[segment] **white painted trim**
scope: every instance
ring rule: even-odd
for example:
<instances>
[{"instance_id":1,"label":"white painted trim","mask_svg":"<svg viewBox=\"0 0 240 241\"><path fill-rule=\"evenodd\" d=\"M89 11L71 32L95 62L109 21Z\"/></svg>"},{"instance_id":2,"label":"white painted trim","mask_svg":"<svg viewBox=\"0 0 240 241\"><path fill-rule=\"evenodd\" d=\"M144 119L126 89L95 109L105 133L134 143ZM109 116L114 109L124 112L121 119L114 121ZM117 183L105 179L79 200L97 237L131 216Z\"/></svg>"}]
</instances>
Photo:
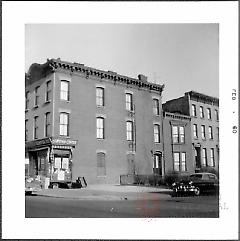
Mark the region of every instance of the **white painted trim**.
<instances>
[{"instance_id":1,"label":"white painted trim","mask_svg":"<svg viewBox=\"0 0 240 241\"><path fill-rule=\"evenodd\" d=\"M106 114L97 114L96 112L96 118L100 117L105 119L106 118Z\"/></svg>"},{"instance_id":2,"label":"white painted trim","mask_svg":"<svg viewBox=\"0 0 240 241\"><path fill-rule=\"evenodd\" d=\"M97 88L104 88L105 90L106 86L103 84L96 83L95 86Z\"/></svg>"},{"instance_id":3,"label":"white painted trim","mask_svg":"<svg viewBox=\"0 0 240 241\"><path fill-rule=\"evenodd\" d=\"M134 92L129 90L126 90L125 88L125 94L128 94L126 93L134 95Z\"/></svg>"},{"instance_id":4,"label":"white painted trim","mask_svg":"<svg viewBox=\"0 0 240 241\"><path fill-rule=\"evenodd\" d=\"M60 113L64 112L70 114L71 112L71 110L67 109L65 109L59 108L58 112Z\"/></svg>"},{"instance_id":5,"label":"white painted trim","mask_svg":"<svg viewBox=\"0 0 240 241\"><path fill-rule=\"evenodd\" d=\"M59 79L61 82L63 80L71 82L72 79L71 76L68 75L63 73L58 73Z\"/></svg>"},{"instance_id":6,"label":"white painted trim","mask_svg":"<svg viewBox=\"0 0 240 241\"><path fill-rule=\"evenodd\" d=\"M105 150L98 149L97 148L96 153L102 153L107 154L107 151Z\"/></svg>"}]
</instances>

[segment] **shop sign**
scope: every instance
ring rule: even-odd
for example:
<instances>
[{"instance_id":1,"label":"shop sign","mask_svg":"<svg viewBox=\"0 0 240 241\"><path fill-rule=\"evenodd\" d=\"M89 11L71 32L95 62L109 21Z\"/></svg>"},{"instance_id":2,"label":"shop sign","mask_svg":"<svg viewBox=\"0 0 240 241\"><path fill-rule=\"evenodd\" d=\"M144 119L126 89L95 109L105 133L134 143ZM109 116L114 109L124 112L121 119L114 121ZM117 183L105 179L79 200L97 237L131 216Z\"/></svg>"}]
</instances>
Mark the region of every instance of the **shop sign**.
<instances>
[{"instance_id":1,"label":"shop sign","mask_svg":"<svg viewBox=\"0 0 240 241\"><path fill-rule=\"evenodd\" d=\"M77 142L76 140L64 139L56 138L52 138L52 144L57 145L69 145L74 146L78 143Z\"/></svg>"},{"instance_id":2,"label":"shop sign","mask_svg":"<svg viewBox=\"0 0 240 241\"><path fill-rule=\"evenodd\" d=\"M58 145L54 145L53 148L58 149L66 149L70 150L72 148L70 146Z\"/></svg>"},{"instance_id":3,"label":"shop sign","mask_svg":"<svg viewBox=\"0 0 240 241\"><path fill-rule=\"evenodd\" d=\"M44 138L46 139L37 140L26 143L26 147L31 148L40 146L47 145L51 143L50 140L50 138Z\"/></svg>"}]
</instances>

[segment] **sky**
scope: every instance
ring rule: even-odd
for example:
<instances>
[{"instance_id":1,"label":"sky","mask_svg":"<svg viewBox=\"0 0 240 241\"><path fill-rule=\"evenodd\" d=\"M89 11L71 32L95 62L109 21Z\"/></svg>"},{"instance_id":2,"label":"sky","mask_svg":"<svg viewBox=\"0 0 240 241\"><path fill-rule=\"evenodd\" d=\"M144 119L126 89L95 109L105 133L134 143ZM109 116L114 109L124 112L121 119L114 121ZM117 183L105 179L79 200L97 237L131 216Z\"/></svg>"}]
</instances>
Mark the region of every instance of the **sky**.
<instances>
[{"instance_id":1,"label":"sky","mask_svg":"<svg viewBox=\"0 0 240 241\"><path fill-rule=\"evenodd\" d=\"M25 71L27 72L32 63L45 63L48 58L60 58L65 61L82 63L87 66L103 70L111 70L123 75L135 78L141 73L148 77L148 81L165 85L163 93L163 103L168 100L182 96L186 92L192 90L215 97L219 97L219 39L218 24L202 24L197 24L25 24Z\"/></svg>"}]
</instances>

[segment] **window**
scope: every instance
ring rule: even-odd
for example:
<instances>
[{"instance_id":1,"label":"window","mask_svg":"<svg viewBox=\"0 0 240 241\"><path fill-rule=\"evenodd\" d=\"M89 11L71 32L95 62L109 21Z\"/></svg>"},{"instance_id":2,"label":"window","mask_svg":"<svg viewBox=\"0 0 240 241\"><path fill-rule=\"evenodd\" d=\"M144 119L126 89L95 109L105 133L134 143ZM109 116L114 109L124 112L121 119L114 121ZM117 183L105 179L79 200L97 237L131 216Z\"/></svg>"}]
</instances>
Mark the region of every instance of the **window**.
<instances>
[{"instance_id":1,"label":"window","mask_svg":"<svg viewBox=\"0 0 240 241\"><path fill-rule=\"evenodd\" d=\"M207 152L206 148L203 148L202 151L202 166L206 166L207 162Z\"/></svg>"},{"instance_id":2,"label":"window","mask_svg":"<svg viewBox=\"0 0 240 241\"><path fill-rule=\"evenodd\" d=\"M50 112L47 112L45 115L45 137L49 137L50 135L50 128L51 124L50 119Z\"/></svg>"},{"instance_id":3,"label":"window","mask_svg":"<svg viewBox=\"0 0 240 241\"><path fill-rule=\"evenodd\" d=\"M62 80L61 83L61 91L60 96L61 100L65 100L68 101L70 100L69 89L69 82L65 80Z\"/></svg>"},{"instance_id":4,"label":"window","mask_svg":"<svg viewBox=\"0 0 240 241\"><path fill-rule=\"evenodd\" d=\"M67 157L55 157L54 160L54 169L57 170L55 169L62 170L68 170L69 168L69 158Z\"/></svg>"},{"instance_id":5,"label":"window","mask_svg":"<svg viewBox=\"0 0 240 241\"><path fill-rule=\"evenodd\" d=\"M207 117L210 121L211 117L211 109L209 108L207 108Z\"/></svg>"},{"instance_id":6,"label":"window","mask_svg":"<svg viewBox=\"0 0 240 241\"><path fill-rule=\"evenodd\" d=\"M126 110L131 111L133 111L133 107L132 94L128 93L127 92L125 98L126 96Z\"/></svg>"},{"instance_id":7,"label":"window","mask_svg":"<svg viewBox=\"0 0 240 241\"><path fill-rule=\"evenodd\" d=\"M98 152L97 155L97 176L106 176L106 166L105 153L101 152Z\"/></svg>"},{"instance_id":8,"label":"window","mask_svg":"<svg viewBox=\"0 0 240 241\"><path fill-rule=\"evenodd\" d=\"M46 102L50 101L51 99L51 80L47 82L46 85Z\"/></svg>"},{"instance_id":9,"label":"window","mask_svg":"<svg viewBox=\"0 0 240 241\"><path fill-rule=\"evenodd\" d=\"M216 121L219 121L219 115L218 110L215 110Z\"/></svg>"},{"instance_id":10,"label":"window","mask_svg":"<svg viewBox=\"0 0 240 241\"><path fill-rule=\"evenodd\" d=\"M202 106L200 106L200 118L204 118L204 111Z\"/></svg>"},{"instance_id":11,"label":"window","mask_svg":"<svg viewBox=\"0 0 240 241\"><path fill-rule=\"evenodd\" d=\"M131 121L127 121L126 124L127 141L133 141L133 122Z\"/></svg>"},{"instance_id":12,"label":"window","mask_svg":"<svg viewBox=\"0 0 240 241\"><path fill-rule=\"evenodd\" d=\"M35 106L37 106L39 105L39 86L35 88L35 104L34 102Z\"/></svg>"},{"instance_id":13,"label":"window","mask_svg":"<svg viewBox=\"0 0 240 241\"><path fill-rule=\"evenodd\" d=\"M96 105L99 106L104 106L104 88L98 87L96 89Z\"/></svg>"},{"instance_id":14,"label":"window","mask_svg":"<svg viewBox=\"0 0 240 241\"><path fill-rule=\"evenodd\" d=\"M60 136L69 136L69 114L67 113L60 113Z\"/></svg>"},{"instance_id":15,"label":"window","mask_svg":"<svg viewBox=\"0 0 240 241\"><path fill-rule=\"evenodd\" d=\"M205 128L205 126L203 124L201 127L201 133L202 139L206 139Z\"/></svg>"},{"instance_id":16,"label":"window","mask_svg":"<svg viewBox=\"0 0 240 241\"><path fill-rule=\"evenodd\" d=\"M209 126L208 130L209 128L209 139L213 139L213 135L212 126Z\"/></svg>"},{"instance_id":17,"label":"window","mask_svg":"<svg viewBox=\"0 0 240 241\"><path fill-rule=\"evenodd\" d=\"M174 152L174 171L180 171L180 153L178 152Z\"/></svg>"},{"instance_id":18,"label":"window","mask_svg":"<svg viewBox=\"0 0 240 241\"><path fill-rule=\"evenodd\" d=\"M219 142L219 127L216 128L217 134L217 139Z\"/></svg>"},{"instance_id":19,"label":"window","mask_svg":"<svg viewBox=\"0 0 240 241\"><path fill-rule=\"evenodd\" d=\"M192 116L196 116L196 105L192 104Z\"/></svg>"},{"instance_id":20,"label":"window","mask_svg":"<svg viewBox=\"0 0 240 241\"><path fill-rule=\"evenodd\" d=\"M96 137L99 139L104 139L104 118L102 117L97 117L96 122Z\"/></svg>"},{"instance_id":21,"label":"window","mask_svg":"<svg viewBox=\"0 0 240 241\"><path fill-rule=\"evenodd\" d=\"M28 139L28 121L26 118L25 123L25 141L29 140Z\"/></svg>"},{"instance_id":22,"label":"window","mask_svg":"<svg viewBox=\"0 0 240 241\"><path fill-rule=\"evenodd\" d=\"M185 138L184 135L184 127L182 126L172 126L172 133L173 143L184 143Z\"/></svg>"},{"instance_id":23,"label":"window","mask_svg":"<svg viewBox=\"0 0 240 241\"><path fill-rule=\"evenodd\" d=\"M160 125L156 124L154 124L154 142L156 143L160 143Z\"/></svg>"},{"instance_id":24,"label":"window","mask_svg":"<svg viewBox=\"0 0 240 241\"><path fill-rule=\"evenodd\" d=\"M25 101L25 109L28 110L29 108L29 103L30 99L29 101L30 92L28 91L26 92Z\"/></svg>"},{"instance_id":25,"label":"window","mask_svg":"<svg viewBox=\"0 0 240 241\"><path fill-rule=\"evenodd\" d=\"M214 157L214 148L211 148L210 151L210 163L209 161L208 166L213 167L215 166L214 160L215 162Z\"/></svg>"},{"instance_id":26,"label":"window","mask_svg":"<svg viewBox=\"0 0 240 241\"><path fill-rule=\"evenodd\" d=\"M193 124L193 134L194 138L198 138L197 124Z\"/></svg>"},{"instance_id":27,"label":"window","mask_svg":"<svg viewBox=\"0 0 240 241\"><path fill-rule=\"evenodd\" d=\"M181 154L181 171L186 171L187 170L186 165L186 154L187 153L183 152Z\"/></svg>"},{"instance_id":28,"label":"window","mask_svg":"<svg viewBox=\"0 0 240 241\"><path fill-rule=\"evenodd\" d=\"M160 114L159 101L158 99L153 99L153 111L154 115L159 115Z\"/></svg>"},{"instance_id":29,"label":"window","mask_svg":"<svg viewBox=\"0 0 240 241\"><path fill-rule=\"evenodd\" d=\"M35 116L34 119L34 139L38 139L39 135L38 137L39 132L38 134L38 127L39 129L38 124L38 118L39 120L38 116Z\"/></svg>"}]
</instances>

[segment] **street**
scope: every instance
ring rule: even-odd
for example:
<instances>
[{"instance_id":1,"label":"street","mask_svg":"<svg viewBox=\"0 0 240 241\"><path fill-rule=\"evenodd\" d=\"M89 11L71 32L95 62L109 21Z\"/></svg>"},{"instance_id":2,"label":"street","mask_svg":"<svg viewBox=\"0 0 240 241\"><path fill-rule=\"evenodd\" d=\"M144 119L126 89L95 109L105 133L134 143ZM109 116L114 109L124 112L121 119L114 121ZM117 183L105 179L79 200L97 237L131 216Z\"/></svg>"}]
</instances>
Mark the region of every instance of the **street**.
<instances>
[{"instance_id":1,"label":"street","mask_svg":"<svg viewBox=\"0 0 240 241\"><path fill-rule=\"evenodd\" d=\"M199 217L216 218L219 216L218 209L218 197L213 195L209 196L203 196L195 197L191 196L185 197L174 197L167 196L160 200L145 200L147 199L139 200L84 200L36 196L26 196L25 203L25 216L28 218L122 218L165 217Z\"/></svg>"}]
</instances>

